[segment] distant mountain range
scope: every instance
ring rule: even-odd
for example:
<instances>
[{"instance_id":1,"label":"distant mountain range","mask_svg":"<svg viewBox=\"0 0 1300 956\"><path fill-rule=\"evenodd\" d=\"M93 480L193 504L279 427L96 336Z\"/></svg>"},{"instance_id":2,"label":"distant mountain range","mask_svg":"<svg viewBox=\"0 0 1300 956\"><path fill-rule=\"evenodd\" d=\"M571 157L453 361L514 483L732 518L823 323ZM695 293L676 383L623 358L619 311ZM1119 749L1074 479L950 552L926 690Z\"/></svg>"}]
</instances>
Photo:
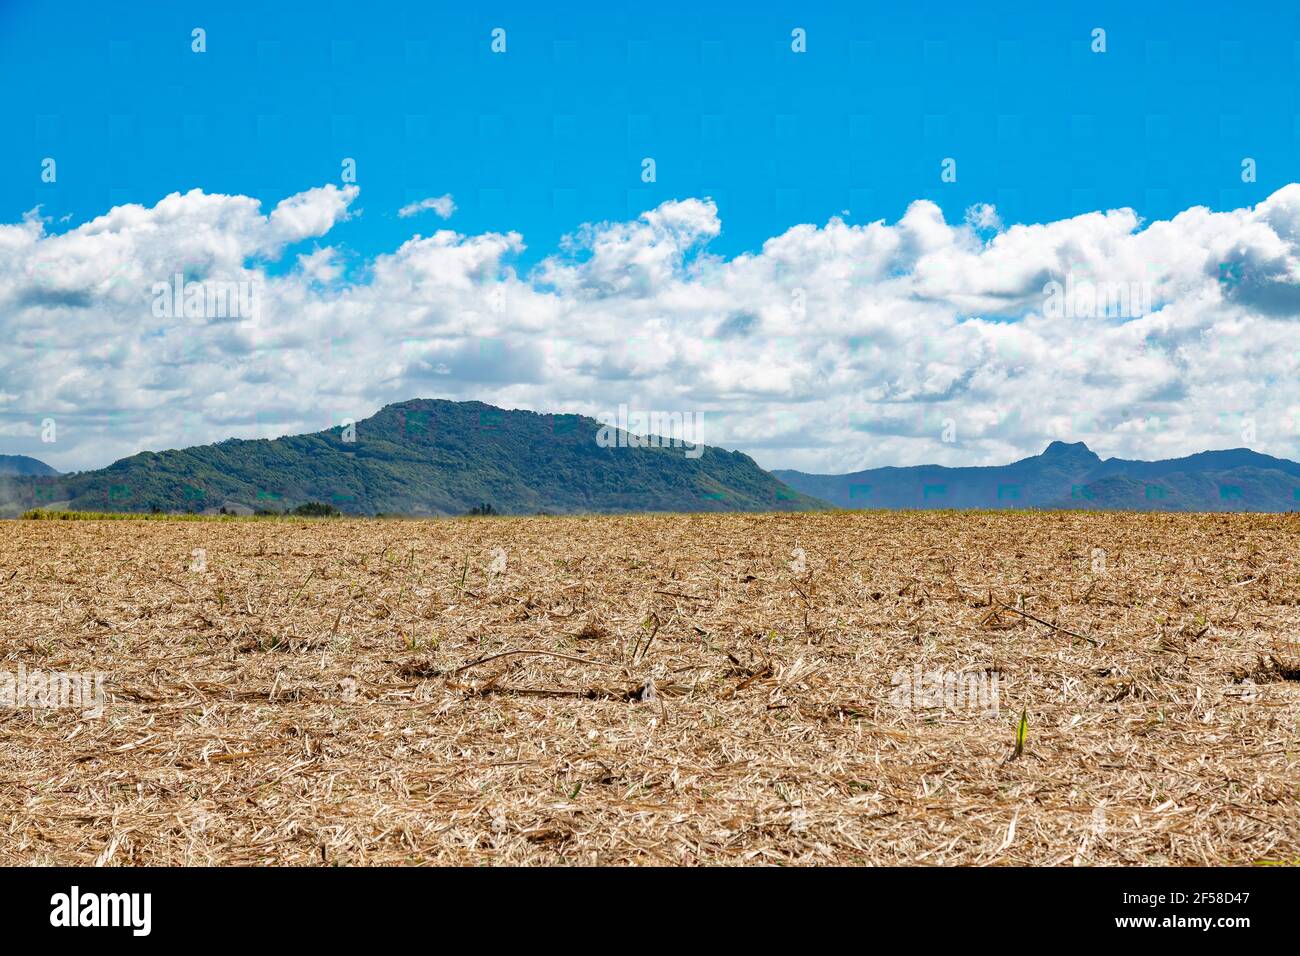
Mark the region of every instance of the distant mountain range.
<instances>
[{"instance_id":1,"label":"distant mountain range","mask_svg":"<svg viewBox=\"0 0 1300 956\"><path fill-rule=\"evenodd\" d=\"M1002 509L1017 508L1212 512L1217 511L1283 512L1300 509L1300 464L1242 449L1204 452L1181 458L1150 462L1112 458L1103 460L1081 442L1071 444L1054 441L1041 454L1001 466L953 468L935 465L877 468L844 475L817 475L781 469L772 473L790 487L845 509Z\"/></svg>"},{"instance_id":2,"label":"distant mountain range","mask_svg":"<svg viewBox=\"0 0 1300 956\"><path fill-rule=\"evenodd\" d=\"M0 476L53 476L59 474L56 470L35 458L19 455L0 455Z\"/></svg>"},{"instance_id":3,"label":"distant mountain range","mask_svg":"<svg viewBox=\"0 0 1300 956\"><path fill-rule=\"evenodd\" d=\"M0 455L0 517L35 507L127 512L283 511L316 501L351 514L458 515L486 505L499 514L804 510L831 507L851 509L1040 509L1281 512L1300 509L1300 464L1239 448L1159 461L1101 459L1083 443L1052 442L1042 454L1000 466L954 468L935 465L877 468L844 475L815 475L792 470L763 471L746 454L705 446L688 454L684 447L603 447L596 441L603 424L591 418L502 409L482 403L419 399L388 406L352 427L268 440L228 440L217 444L134 455L98 470L63 475L34 458Z\"/></svg>"},{"instance_id":4,"label":"distant mountain range","mask_svg":"<svg viewBox=\"0 0 1300 956\"><path fill-rule=\"evenodd\" d=\"M744 454L713 447L603 447L596 441L603 424L587 417L504 410L478 402L415 400L387 406L356 426L270 440L234 440L186 449L139 453L98 470L53 477L8 478L0 506L9 515L33 507L97 511L279 511L321 501L349 514L460 515L485 505L502 514L668 511L686 512L795 510L827 507L783 485Z\"/></svg>"}]
</instances>

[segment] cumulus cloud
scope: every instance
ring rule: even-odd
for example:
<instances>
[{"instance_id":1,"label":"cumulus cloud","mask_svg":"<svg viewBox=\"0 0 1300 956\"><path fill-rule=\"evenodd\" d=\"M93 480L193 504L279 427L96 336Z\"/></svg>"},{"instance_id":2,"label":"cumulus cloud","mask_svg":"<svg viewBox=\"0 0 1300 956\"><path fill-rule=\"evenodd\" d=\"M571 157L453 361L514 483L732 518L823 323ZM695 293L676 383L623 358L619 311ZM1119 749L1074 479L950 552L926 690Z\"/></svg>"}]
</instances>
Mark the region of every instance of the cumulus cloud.
<instances>
[{"instance_id":1,"label":"cumulus cloud","mask_svg":"<svg viewBox=\"0 0 1300 956\"><path fill-rule=\"evenodd\" d=\"M965 219L967 225L977 230L986 230L1001 231L1003 224L995 206L985 203L981 203L971 206L966 210Z\"/></svg>"},{"instance_id":2,"label":"cumulus cloud","mask_svg":"<svg viewBox=\"0 0 1300 956\"><path fill-rule=\"evenodd\" d=\"M115 208L76 228L55 232L37 210L0 231L0 452L32 454L62 469L97 467L139 450L317 430L371 414L384 403L415 397L477 399L508 407L598 414L613 407L704 413L704 441L747 451L765 466L841 472L880 464L1001 462L1041 451L1049 440L1086 441L1103 456L1160 457L1240 445L1300 458L1300 185L1289 185L1255 207L1219 212L1195 206L1166 221L1145 223L1130 209L1098 211L1055 222L1004 226L993 207L977 206L955 225L930 201L915 201L898 222L801 224L767 240L759 251L725 259L708 251L724 224L709 198L670 200L628 222L588 223L526 273L514 265L525 239L517 233L465 234L442 228L349 269L326 236L353 213L357 187L308 189L264 213L254 198L190 192ZM257 302L249 314L212 315L209 297L187 312L183 300L195 288L232 290Z\"/></svg>"},{"instance_id":3,"label":"cumulus cloud","mask_svg":"<svg viewBox=\"0 0 1300 956\"><path fill-rule=\"evenodd\" d=\"M438 197L427 198L401 207L398 212L399 218L408 218L423 212L431 210L444 220L450 218L456 208L451 193Z\"/></svg>"}]
</instances>

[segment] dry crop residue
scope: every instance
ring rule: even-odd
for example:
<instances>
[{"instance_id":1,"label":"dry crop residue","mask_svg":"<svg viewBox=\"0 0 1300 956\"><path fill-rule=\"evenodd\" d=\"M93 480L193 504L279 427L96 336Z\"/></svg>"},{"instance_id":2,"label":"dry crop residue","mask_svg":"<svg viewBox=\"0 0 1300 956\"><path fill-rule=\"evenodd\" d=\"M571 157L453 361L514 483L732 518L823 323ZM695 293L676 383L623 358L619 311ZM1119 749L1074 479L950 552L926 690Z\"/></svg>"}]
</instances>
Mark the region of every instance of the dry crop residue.
<instances>
[{"instance_id":1,"label":"dry crop residue","mask_svg":"<svg viewBox=\"0 0 1300 956\"><path fill-rule=\"evenodd\" d=\"M98 719L71 708L0 708L0 864L214 864L623 863L1210 864L1300 860L1300 517L1281 515L830 513L826 514L476 519L440 521L29 521L0 523L0 672L103 672L109 701ZM995 689L996 701L932 693L946 687Z\"/></svg>"}]
</instances>

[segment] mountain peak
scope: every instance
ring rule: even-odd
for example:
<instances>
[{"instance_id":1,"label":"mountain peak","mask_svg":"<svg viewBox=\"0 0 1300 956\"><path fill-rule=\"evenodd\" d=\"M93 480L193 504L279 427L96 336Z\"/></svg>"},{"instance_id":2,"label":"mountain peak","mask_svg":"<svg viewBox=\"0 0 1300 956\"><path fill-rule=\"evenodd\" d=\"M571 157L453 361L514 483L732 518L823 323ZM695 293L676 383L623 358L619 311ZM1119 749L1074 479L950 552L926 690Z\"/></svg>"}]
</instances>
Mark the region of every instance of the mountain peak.
<instances>
[{"instance_id":1,"label":"mountain peak","mask_svg":"<svg viewBox=\"0 0 1300 956\"><path fill-rule=\"evenodd\" d=\"M0 475L7 476L53 476L59 474L56 470L40 460L25 455L8 455L0 454Z\"/></svg>"},{"instance_id":2,"label":"mountain peak","mask_svg":"<svg viewBox=\"0 0 1300 956\"><path fill-rule=\"evenodd\" d=\"M778 472L776 476L797 490L848 509L1005 509L1028 508L1101 510L1230 512L1293 512L1300 508L1300 463L1241 449L1208 451L1176 459L1149 461L1108 458L1103 462L1084 442L1051 441L1041 454L1019 459L1005 465L954 467L933 465L873 468L846 475L804 475L797 472Z\"/></svg>"},{"instance_id":3,"label":"mountain peak","mask_svg":"<svg viewBox=\"0 0 1300 956\"><path fill-rule=\"evenodd\" d=\"M1056 440L1048 445L1042 454L1042 458L1085 458L1100 461L1099 457L1083 442L1068 443Z\"/></svg>"}]
</instances>

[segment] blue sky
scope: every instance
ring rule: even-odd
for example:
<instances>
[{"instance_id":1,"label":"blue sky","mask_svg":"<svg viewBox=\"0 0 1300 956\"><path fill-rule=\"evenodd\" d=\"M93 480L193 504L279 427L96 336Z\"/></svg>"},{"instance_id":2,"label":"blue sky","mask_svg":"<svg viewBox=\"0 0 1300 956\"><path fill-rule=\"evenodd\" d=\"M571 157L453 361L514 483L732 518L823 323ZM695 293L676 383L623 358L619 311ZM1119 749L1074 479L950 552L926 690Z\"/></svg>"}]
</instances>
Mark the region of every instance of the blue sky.
<instances>
[{"instance_id":1,"label":"blue sky","mask_svg":"<svg viewBox=\"0 0 1300 956\"><path fill-rule=\"evenodd\" d=\"M1038 452L1052 440L1085 441L1102 455L1149 459L1238 446L1300 458L1300 104L1300 13L1288 5L844 3L465 4L413 3L0 3L0 453L33 454L62 469L98 466L135 451L319 430L416 396L606 417L616 407L704 414L706 443L748 451L764 466L842 472L883 464L995 464ZM180 272L195 282L239 284L255 316L160 310L155 288ZM1107 308L1118 289L1141 307ZM505 30L505 53L491 50L495 29Z\"/></svg>"},{"instance_id":2,"label":"blue sky","mask_svg":"<svg viewBox=\"0 0 1300 956\"><path fill-rule=\"evenodd\" d=\"M582 221L627 220L667 199L712 196L725 226L711 250L733 256L800 222L820 223L847 209L849 223L898 218L913 199L931 198L953 219L974 202L994 202L1006 223L1050 221L1095 209L1130 206L1146 219L1166 218L1196 203L1222 210L1257 201L1291 179L1300 133L1294 77L1300 55L1295 5L1155 4L759 3L549 4L352 3L51 3L5 0L0 18L0 118L7 140L0 157L0 218L11 222L39 202L46 214L75 224L125 201L146 203L194 187L274 201L339 177L342 158L356 158L366 214L338 228L333 238L365 256L392 248L411 232L392 210L423 196L453 193L461 232L521 231L528 246L524 263L546 254ZM1246 155L1258 161L1258 183L1241 184L1238 165ZM190 29L207 30L207 54L190 53ZM40 160L58 160L57 184L40 182ZM790 30L806 28L808 53L792 54ZM940 183L940 162L957 159L957 183ZM1107 30L1107 53L1089 52L1094 27ZM504 56L488 50L494 27L507 30ZM642 184L640 162L656 159L657 183Z\"/></svg>"}]
</instances>

